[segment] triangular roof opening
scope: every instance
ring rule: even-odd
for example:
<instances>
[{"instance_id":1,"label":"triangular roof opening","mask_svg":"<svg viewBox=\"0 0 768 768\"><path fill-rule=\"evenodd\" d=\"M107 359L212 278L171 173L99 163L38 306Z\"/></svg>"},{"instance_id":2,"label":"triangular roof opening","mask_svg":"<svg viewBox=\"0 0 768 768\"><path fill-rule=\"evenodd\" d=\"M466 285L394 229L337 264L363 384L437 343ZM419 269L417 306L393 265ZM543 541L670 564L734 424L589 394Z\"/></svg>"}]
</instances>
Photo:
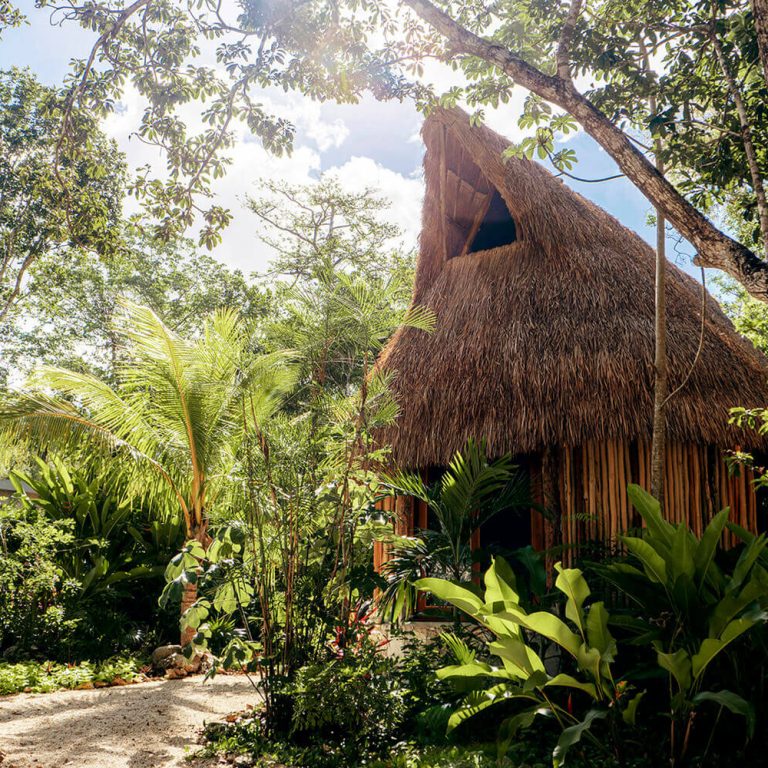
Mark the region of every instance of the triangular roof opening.
<instances>
[{"instance_id":1,"label":"triangular roof opening","mask_svg":"<svg viewBox=\"0 0 768 768\"><path fill-rule=\"evenodd\" d=\"M494 189L494 192L483 219L478 228L466 253L475 253L481 251L490 250L505 245L511 244L517 240L517 234L515 222L506 204L498 190Z\"/></svg>"}]
</instances>

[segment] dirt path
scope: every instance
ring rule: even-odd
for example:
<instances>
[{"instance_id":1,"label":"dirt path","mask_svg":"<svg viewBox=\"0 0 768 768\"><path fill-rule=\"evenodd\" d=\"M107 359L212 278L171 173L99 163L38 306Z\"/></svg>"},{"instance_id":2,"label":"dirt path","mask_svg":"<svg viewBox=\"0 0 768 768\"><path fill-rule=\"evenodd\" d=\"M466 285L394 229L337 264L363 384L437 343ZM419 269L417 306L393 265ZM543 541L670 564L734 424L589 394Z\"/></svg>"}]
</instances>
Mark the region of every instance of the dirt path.
<instances>
[{"instance_id":1,"label":"dirt path","mask_svg":"<svg viewBox=\"0 0 768 768\"><path fill-rule=\"evenodd\" d=\"M0 699L0 751L5 753L0 768L176 768L189 765L183 758L199 748L196 744L197 731L204 723L221 718L229 712L241 710L258 699L246 677L220 676L204 685L200 676L173 681L163 681L95 690L67 691L45 694L24 694ZM203 762L194 762L194 766L201 768Z\"/></svg>"}]
</instances>

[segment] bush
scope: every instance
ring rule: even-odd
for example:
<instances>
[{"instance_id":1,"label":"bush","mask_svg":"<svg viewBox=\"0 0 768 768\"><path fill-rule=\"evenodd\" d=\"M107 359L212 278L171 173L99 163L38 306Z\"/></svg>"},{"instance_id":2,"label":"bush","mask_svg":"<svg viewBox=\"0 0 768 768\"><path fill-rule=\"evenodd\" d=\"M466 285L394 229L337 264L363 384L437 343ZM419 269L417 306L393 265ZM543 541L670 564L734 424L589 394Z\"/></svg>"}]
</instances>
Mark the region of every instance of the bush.
<instances>
[{"instance_id":1,"label":"bush","mask_svg":"<svg viewBox=\"0 0 768 768\"><path fill-rule=\"evenodd\" d=\"M13 664L0 663L0 696L23 692L44 693L62 689L129 683L141 679L142 660L130 657L115 657L98 663L84 662L77 665L67 665L54 662L25 662Z\"/></svg>"},{"instance_id":2,"label":"bush","mask_svg":"<svg viewBox=\"0 0 768 768\"><path fill-rule=\"evenodd\" d=\"M160 591L163 565L179 542L181 530L179 520L152 516L117 499L120 495L107 492L101 479L90 471L68 469L61 460L53 459L49 465L39 460L39 476L11 475L18 492L14 499L0 507L0 652L7 661L39 658L44 648L46 657L61 661L103 658L129 650L138 651L161 641L164 631L175 632L175 622L157 609L155 597ZM21 480L35 491L36 497L28 497L22 490Z\"/></svg>"},{"instance_id":3,"label":"bush","mask_svg":"<svg viewBox=\"0 0 768 768\"><path fill-rule=\"evenodd\" d=\"M378 753L396 741L407 712L406 695L393 673L395 662L367 650L364 655L340 658L324 663L315 664L299 669L289 691L293 701L290 737L301 743L332 742L349 756Z\"/></svg>"}]
</instances>

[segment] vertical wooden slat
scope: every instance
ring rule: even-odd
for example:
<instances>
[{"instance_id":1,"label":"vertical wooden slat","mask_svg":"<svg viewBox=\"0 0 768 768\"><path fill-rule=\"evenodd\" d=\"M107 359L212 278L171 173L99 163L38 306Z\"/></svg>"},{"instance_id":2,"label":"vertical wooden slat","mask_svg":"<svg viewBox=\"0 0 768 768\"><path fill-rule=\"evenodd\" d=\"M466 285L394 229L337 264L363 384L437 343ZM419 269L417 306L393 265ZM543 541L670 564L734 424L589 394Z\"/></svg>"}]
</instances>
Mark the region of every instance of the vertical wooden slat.
<instances>
[{"instance_id":1,"label":"vertical wooden slat","mask_svg":"<svg viewBox=\"0 0 768 768\"><path fill-rule=\"evenodd\" d=\"M622 497L624 500L625 513L624 522L624 532L628 531L632 526L632 506L627 495L627 487L630 483L637 482L632 476L632 446L629 441L625 441L624 446L624 491Z\"/></svg>"},{"instance_id":2,"label":"vertical wooden slat","mask_svg":"<svg viewBox=\"0 0 768 768\"><path fill-rule=\"evenodd\" d=\"M600 483L597 471L597 446L595 441L591 441L589 447L590 496L589 524L588 531L589 541L596 540L598 527L597 525L599 502Z\"/></svg>"},{"instance_id":3,"label":"vertical wooden slat","mask_svg":"<svg viewBox=\"0 0 768 768\"><path fill-rule=\"evenodd\" d=\"M700 468L701 454L701 446L696 445L691 447L692 455L692 487L693 491L692 504L692 510L696 523L697 535L700 536L703 529L704 519L704 514L701 503L701 472Z\"/></svg>"},{"instance_id":4,"label":"vertical wooden slat","mask_svg":"<svg viewBox=\"0 0 768 768\"><path fill-rule=\"evenodd\" d=\"M575 540L574 521L574 514L572 501L573 497L572 464L571 449L566 446L563 450L562 470L561 475L563 479L563 491L564 507L562 511L563 517L563 551L565 561L570 565L573 561Z\"/></svg>"}]
</instances>

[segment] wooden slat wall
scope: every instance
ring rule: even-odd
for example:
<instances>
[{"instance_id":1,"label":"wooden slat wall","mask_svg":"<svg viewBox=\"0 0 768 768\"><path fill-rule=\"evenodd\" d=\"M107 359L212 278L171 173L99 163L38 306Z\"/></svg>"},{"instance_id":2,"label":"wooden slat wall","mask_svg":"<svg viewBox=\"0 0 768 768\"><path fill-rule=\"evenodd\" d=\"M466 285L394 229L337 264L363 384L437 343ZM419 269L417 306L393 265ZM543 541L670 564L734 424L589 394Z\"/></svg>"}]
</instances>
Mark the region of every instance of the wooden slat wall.
<instances>
[{"instance_id":1,"label":"wooden slat wall","mask_svg":"<svg viewBox=\"0 0 768 768\"><path fill-rule=\"evenodd\" d=\"M585 542L601 542L616 550L620 535L639 526L641 522L625 491L630 481L650 490L651 455L649 443L614 440L589 442L576 448L563 448L561 455L560 501L562 512L561 524L564 562L573 562ZM666 447L665 467L664 509L666 518L674 523L687 522L699 537L715 512L727 506L731 509L730 520L753 532L757 532L757 504L752 471L742 467L737 474L730 474L720 451L700 445L672 442ZM729 531L725 537L725 545L732 546L739 542Z\"/></svg>"},{"instance_id":2,"label":"wooden slat wall","mask_svg":"<svg viewBox=\"0 0 768 768\"><path fill-rule=\"evenodd\" d=\"M536 511L531 512L532 545L538 549L546 549L557 542L562 544L562 561L573 564L588 542L600 542L612 550L619 549L619 536L640 527L642 521L628 499L626 488L629 483L635 483L650 491L651 467L650 444L642 441L607 440L588 442L575 448L561 448L557 457L556 505L560 510L559 522L546 519ZM753 471L743 468L736 474L730 474L720 451L712 447L672 442L667 446L665 460L664 510L667 519L675 523L686 521L699 537L715 512L727 506L731 509L730 521L757 533L757 505ZM383 499L381 510L394 514L396 534L413 536L415 528L427 527L427 510L423 503L415 504L411 498ZM532 460L529 465L533 497L540 504L546 502L541 460ZM377 541L374 545L374 566L378 571L389 557L389 547ZM735 546L739 540L727 531L724 540L727 546Z\"/></svg>"}]
</instances>

